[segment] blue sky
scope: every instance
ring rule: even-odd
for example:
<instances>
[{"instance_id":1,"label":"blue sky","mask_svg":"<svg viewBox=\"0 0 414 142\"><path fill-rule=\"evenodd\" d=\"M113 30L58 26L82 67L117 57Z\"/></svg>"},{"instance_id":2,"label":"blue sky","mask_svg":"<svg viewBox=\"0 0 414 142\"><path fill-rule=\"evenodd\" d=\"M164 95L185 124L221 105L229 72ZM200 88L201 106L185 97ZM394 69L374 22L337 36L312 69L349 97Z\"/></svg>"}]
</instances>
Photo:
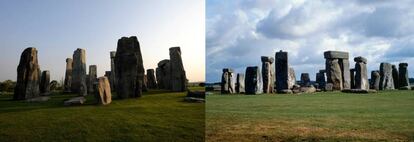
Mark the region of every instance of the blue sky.
<instances>
[{"instance_id":1,"label":"blue sky","mask_svg":"<svg viewBox=\"0 0 414 142\"><path fill-rule=\"evenodd\" d=\"M310 73L311 80L315 80L315 75L318 70L325 68L325 60L322 55L324 51L331 50L348 51L350 55L351 69L355 64L353 57L362 56L368 59L368 67L369 77L371 70L378 70L380 62L388 62L397 65L401 62L407 62L410 78L414 76L414 9L412 8L414 1L410 0L389 1L385 0L351 0L347 1L307 0L237 0L230 1L215 0L206 0L206 56L207 82L215 82L221 79L222 68L229 67L235 69L237 73L244 73L247 66L257 66L261 67L260 56L275 56L275 51L284 50L289 52L289 63L295 69L297 80L302 72Z\"/></svg>"},{"instance_id":2,"label":"blue sky","mask_svg":"<svg viewBox=\"0 0 414 142\"><path fill-rule=\"evenodd\" d=\"M137 36L141 46L145 69L155 68L158 62L169 57L169 47L180 46L185 69L190 81L205 81L205 2L201 0L89 0L40 0L36 1L28 0L0 0L0 48L1 52L0 59L0 81L8 79L16 80L17 67L21 53L26 47L36 47L38 51L39 63L42 70L50 70L52 79L57 80L63 79L66 65L65 58L71 57L76 48L86 48L86 61L88 66L94 64L98 66L98 76L103 76L105 71L110 70L110 61L109 52L116 50L117 40L123 36Z\"/></svg>"}]
</instances>

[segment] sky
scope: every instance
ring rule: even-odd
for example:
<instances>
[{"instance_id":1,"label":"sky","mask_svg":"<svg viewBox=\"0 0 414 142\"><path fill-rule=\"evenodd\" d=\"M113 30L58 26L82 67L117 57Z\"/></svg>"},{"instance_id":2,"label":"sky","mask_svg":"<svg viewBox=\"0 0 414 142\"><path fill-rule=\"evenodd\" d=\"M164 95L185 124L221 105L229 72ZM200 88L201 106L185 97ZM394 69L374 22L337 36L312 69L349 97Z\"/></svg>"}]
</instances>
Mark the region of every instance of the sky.
<instances>
[{"instance_id":1,"label":"sky","mask_svg":"<svg viewBox=\"0 0 414 142\"><path fill-rule=\"evenodd\" d=\"M8 79L17 80L17 68L22 51L28 47L36 47L38 51L38 57L41 70L50 70L51 80L63 80L66 68L66 58L72 58L74 52L78 47L86 50L86 65L97 65L98 77L103 76L105 72L110 70L110 51L116 51L117 41L122 37L137 36L140 43L145 69L156 68L158 62L164 59L169 59L169 47L181 46L182 57L188 81L205 81L205 0L86 0L40 0L36 1L30 0L0 0L0 82Z\"/></svg>"},{"instance_id":2,"label":"sky","mask_svg":"<svg viewBox=\"0 0 414 142\"><path fill-rule=\"evenodd\" d=\"M399 0L398 2L385 0L349 0L345 1L311 0L235 0L231 1L215 0L207 0L206 5L206 82L217 82L221 80L222 68L234 68L236 73L244 73L247 66L261 66L260 56L275 56L275 52L282 50L288 52L290 66L294 68L297 80L300 79L300 73L309 73L311 80L315 80L315 75L318 70L325 68L325 60L323 56L323 51L334 50L349 52L350 69L355 67L354 57L362 56L368 59L367 67L369 78L371 70L379 70L380 62L387 62L397 65L401 62L405 62L409 64L408 68L409 76L414 78L414 8L413 10L414 0Z\"/></svg>"}]
</instances>

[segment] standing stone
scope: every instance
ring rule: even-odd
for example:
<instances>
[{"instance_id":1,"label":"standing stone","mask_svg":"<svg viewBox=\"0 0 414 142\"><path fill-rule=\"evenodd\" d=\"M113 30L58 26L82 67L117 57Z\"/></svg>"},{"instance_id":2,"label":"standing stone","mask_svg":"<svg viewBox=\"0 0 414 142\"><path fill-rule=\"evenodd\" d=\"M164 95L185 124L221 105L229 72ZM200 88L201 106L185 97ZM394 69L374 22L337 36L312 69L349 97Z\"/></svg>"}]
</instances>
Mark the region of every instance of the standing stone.
<instances>
[{"instance_id":1,"label":"standing stone","mask_svg":"<svg viewBox=\"0 0 414 142\"><path fill-rule=\"evenodd\" d=\"M325 88L326 83L325 76L325 70L319 70L319 73L316 74L316 81L318 84L318 89L322 89Z\"/></svg>"},{"instance_id":2,"label":"standing stone","mask_svg":"<svg viewBox=\"0 0 414 142\"><path fill-rule=\"evenodd\" d=\"M148 90L148 82L147 75L144 75L143 82L143 87L142 91L147 92Z\"/></svg>"},{"instance_id":3,"label":"standing stone","mask_svg":"<svg viewBox=\"0 0 414 142\"><path fill-rule=\"evenodd\" d=\"M17 70L17 80L16 87L15 87L13 99L16 100L21 100L33 98L39 96L39 78L40 70L38 62L37 53L37 49L33 47L30 47L25 49L21 55L19 64Z\"/></svg>"},{"instance_id":4,"label":"standing stone","mask_svg":"<svg viewBox=\"0 0 414 142\"><path fill-rule=\"evenodd\" d=\"M50 91L50 72L46 70L47 71L43 71L41 76L40 87L40 93L45 94L49 93Z\"/></svg>"},{"instance_id":5,"label":"standing stone","mask_svg":"<svg viewBox=\"0 0 414 142\"><path fill-rule=\"evenodd\" d=\"M111 74L112 74L109 79L111 86L111 90L113 91L117 90L115 89L116 87L117 82L116 79L115 65L115 61L116 51L112 51L110 52L111 64Z\"/></svg>"},{"instance_id":6,"label":"standing stone","mask_svg":"<svg viewBox=\"0 0 414 142\"><path fill-rule=\"evenodd\" d=\"M395 65L392 65L392 75L394 83L394 88L398 89L400 87L399 84L399 72Z\"/></svg>"},{"instance_id":7,"label":"standing stone","mask_svg":"<svg viewBox=\"0 0 414 142\"><path fill-rule=\"evenodd\" d=\"M170 82L171 78L170 75L171 77L170 63L169 65L170 60L166 59L161 61L160 61L156 70L156 76L158 84L158 88L161 89L171 89L171 84Z\"/></svg>"},{"instance_id":8,"label":"standing stone","mask_svg":"<svg viewBox=\"0 0 414 142\"><path fill-rule=\"evenodd\" d=\"M118 40L117 51L115 57L115 70L116 74L115 74L117 82L116 86L116 90L117 94L121 99L130 98L140 97L142 94L144 74L145 70L144 69L142 57L139 43L137 37L133 36L128 38L124 37Z\"/></svg>"},{"instance_id":9,"label":"standing stone","mask_svg":"<svg viewBox=\"0 0 414 142\"><path fill-rule=\"evenodd\" d=\"M274 88L273 84L274 84L272 68L272 64L274 61L275 60L271 57L263 56L261 57L262 65L262 69L263 93L274 93Z\"/></svg>"},{"instance_id":10,"label":"standing stone","mask_svg":"<svg viewBox=\"0 0 414 142\"><path fill-rule=\"evenodd\" d=\"M245 94L260 94L262 89L261 83L260 71L259 67L255 66L251 66L253 67L247 67L246 71L245 82Z\"/></svg>"},{"instance_id":11,"label":"standing stone","mask_svg":"<svg viewBox=\"0 0 414 142\"><path fill-rule=\"evenodd\" d=\"M245 89L244 80L245 80L244 78L244 74L239 73L237 74L236 83L236 93L245 93Z\"/></svg>"},{"instance_id":12,"label":"standing stone","mask_svg":"<svg viewBox=\"0 0 414 142\"><path fill-rule=\"evenodd\" d=\"M379 89L382 90L390 90L394 89L394 83L392 75L392 65L389 63L381 63L380 66L380 85Z\"/></svg>"},{"instance_id":13,"label":"standing stone","mask_svg":"<svg viewBox=\"0 0 414 142\"><path fill-rule=\"evenodd\" d=\"M355 71L357 70L353 69L350 69L350 74L351 72L350 76L351 80L351 89L355 89Z\"/></svg>"},{"instance_id":14,"label":"standing stone","mask_svg":"<svg viewBox=\"0 0 414 142\"><path fill-rule=\"evenodd\" d=\"M399 66L399 87L400 85L399 89L403 89L410 90L411 88L409 81L408 70L407 72L408 63L400 63Z\"/></svg>"},{"instance_id":15,"label":"standing stone","mask_svg":"<svg viewBox=\"0 0 414 142\"><path fill-rule=\"evenodd\" d=\"M173 47L169 49L170 59L171 77L171 90L180 92L188 90L187 89L187 80L186 75L183 64L181 56L181 52L180 47Z\"/></svg>"},{"instance_id":16,"label":"standing stone","mask_svg":"<svg viewBox=\"0 0 414 142\"><path fill-rule=\"evenodd\" d=\"M149 86L146 86L150 89L156 89L157 87L157 83L155 77L155 73L154 69L147 69L147 81L148 81L147 85Z\"/></svg>"},{"instance_id":17,"label":"standing stone","mask_svg":"<svg viewBox=\"0 0 414 142\"><path fill-rule=\"evenodd\" d=\"M88 91L89 93L93 93L95 90L94 83L96 82L97 78L97 66L95 65L90 65L89 68L88 83ZM111 71L111 75L112 77L112 73Z\"/></svg>"},{"instance_id":18,"label":"standing stone","mask_svg":"<svg viewBox=\"0 0 414 142\"><path fill-rule=\"evenodd\" d=\"M310 78L308 73L302 73L301 76L301 87L309 87L311 85Z\"/></svg>"},{"instance_id":19,"label":"standing stone","mask_svg":"<svg viewBox=\"0 0 414 142\"><path fill-rule=\"evenodd\" d=\"M350 72L350 66L349 59L347 58L342 58L344 59L340 59L339 61L341 68L342 72L343 88L344 89L351 89L351 85Z\"/></svg>"},{"instance_id":20,"label":"standing stone","mask_svg":"<svg viewBox=\"0 0 414 142\"><path fill-rule=\"evenodd\" d=\"M289 89L289 74L288 57L288 53L281 50L282 51L276 52L275 57L275 62L276 80L276 87L278 92L282 92L280 91ZM247 75L246 73L246 77L247 79ZM247 84L246 85L247 87Z\"/></svg>"},{"instance_id":21,"label":"standing stone","mask_svg":"<svg viewBox=\"0 0 414 142\"><path fill-rule=\"evenodd\" d=\"M380 72L378 71L372 71L371 74L371 86L370 84L371 89L378 90L379 90L380 80Z\"/></svg>"},{"instance_id":22,"label":"standing stone","mask_svg":"<svg viewBox=\"0 0 414 142\"><path fill-rule=\"evenodd\" d=\"M326 59L326 63L327 83L332 83L332 89L334 90L351 89L351 75L349 67L349 55L347 52L335 51L327 51L325 52L324 53L324 58Z\"/></svg>"},{"instance_id":23,"label":"standing stone","mask_svg":"<svg viewBox=\"0 0 414 142\"><path fill-rule=\"evenodd\" d=\"M95 97L97 99L97 103L102 105L106 105L111 103L112 99L111 90L109 80L107 77L100 77L96 80L98 81L94 83L95 89L96 90Z\"/></svg>"},{"instance_id":24,"label":"standing stone","mask_svg":"<svg viewBox=\"0 0 414 142\"><path fill-rule=\"evenodd\" d=\"M233 70L229 68L224 68L223 70L221 84L221 94L230 94L235 93L234 89L233 80Z\"/></svg>"},{"instance_id":25,"label":"standing stone","mask_svg":"<svg viewBox=\"0 0 414 142\"><path fill-rule=\"evenodd\" d=\"M363 57L359 56L360 57L355 57L354 60L356 62L355 67L356 74L355 75L355 88L358 89L369 90L369 85L367 71L366 62L367 64L367 59Z\"/></svg>"},{"instance_id":26,"label":"standing stone","mask_svg":"<svg viewBox=\"0 0 414 142\"><path fill-rule=\"evenodd\" d=\"M294 86L295 84L296 86L296 77L294 69L289 67L288 80L288 88L289 90L293 88Z\"/></svg>"},{"instance_id":27,"label":"standing stone","mask_svg":"<svg viewBox=\"0 0 414 142\"><path fill-rule=\"evenodd\" d=\"M66 70L64 84L64 92L71 92L72 76L72 70L73 60L71 58L67 58L66 61Z\"/></svg>"},{"instance_id":28,"label":"standing stone","mask_svg":"<svg viewBox=\"0 0 414 142\"><path fill-rule=\"evenodd\" d=\"M72 82L71 89L72 87L72 92L77 93L78 93L83 96L86 96L87 94L87 86L86 81L87 83L86 72L86 54L84 49L82 49L78 48L78 49L74 51L73 58L73 63L72 78Z\"/></svg>"}]
</instances>

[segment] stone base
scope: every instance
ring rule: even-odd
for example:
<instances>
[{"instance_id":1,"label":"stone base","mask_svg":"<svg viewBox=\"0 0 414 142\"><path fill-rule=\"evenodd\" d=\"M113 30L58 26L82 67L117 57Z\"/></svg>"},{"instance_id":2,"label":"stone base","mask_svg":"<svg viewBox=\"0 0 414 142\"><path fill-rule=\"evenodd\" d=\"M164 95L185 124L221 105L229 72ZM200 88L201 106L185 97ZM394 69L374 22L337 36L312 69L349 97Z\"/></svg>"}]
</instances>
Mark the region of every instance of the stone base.
<instances>
[{"instance_id":1,"label":"stone base","mask_svg":"<svg viewBox=\"0 0 414 142\"><path fill-rule=\"evenodd\" d=\"M292 94L293 93L292 90L288 89L283 89L285 90L278 90L278 92L276 93L283 94Z\"/></svg>"},{"instance_id":2,"label":"stone base","mask_svg":"<svg viewBox=\"0 0 414 142\"><path fill-rule=\"evenodd\" d=\"M86 100L83 96L79 97L75 97L70 99L66 101L64 101L64 105L66 106L79 105L83 104L87 101Z\"/></svg>"},{"instance_id":3,"label":"stone base","mask_svg":"<svg viewBox=\"0 0 414 142\"><path fill-rule=\"evenodd\" d=\"M411 87L409 86L406 86L398 88L400 90L411 90Z\"/></svg>"},{"instance_id":4,"label":"stone base","mask_svg":"<svg viewBox=\"0 0 414 142\"><path fill-rule=\"evenodd\" d=\"M44 102L49 100L51 98L47 96L40 96L42 97L38 97L27 99L26 102Z\"/></svg>"}]
</instances>

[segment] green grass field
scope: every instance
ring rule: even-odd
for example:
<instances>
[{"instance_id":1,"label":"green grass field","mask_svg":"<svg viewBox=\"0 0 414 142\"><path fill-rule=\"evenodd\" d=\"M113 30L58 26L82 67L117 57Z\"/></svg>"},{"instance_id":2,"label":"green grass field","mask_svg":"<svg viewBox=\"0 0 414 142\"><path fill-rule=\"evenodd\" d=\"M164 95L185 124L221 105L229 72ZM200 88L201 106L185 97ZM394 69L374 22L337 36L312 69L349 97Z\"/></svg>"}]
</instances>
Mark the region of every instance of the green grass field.
<instances>
[{"instance_id":1,"label":"green grass field","mask_svg":"<svg viewBox=\"0 0 414 142\"><path fill-rule=\"evenodd\" d=\"M207 96L206 110L206 141L414 141L414 91L387 91L373 94L349 94L337 92L329 92L309 94L291 95L283 95L279 94L267 95L211 95Z\"/></svg>"},{"instance_id":2,"label":"green grass field","mask_svg":"<svg viewBox=\"0 0 414 142\"><path fill-rule=\"evenodd\" d=\"M144 93L142 97L137 99L113 100L112 103L106 106L98 106L93 104L93 96L87 98L89 102L85 105L68 107L63 106L63 100L77 95L69 94L53 94L48 102L36 103L28 103L24 101L11 101L12 95L0 95L0 142L11 141L77 141L149 141L204 141L205 120L204 103L188 103L182 101L186 93L172 93L158 90ZM200 90L205 88L192 88L192 90Z\"/></svg>"}]
</instances>

